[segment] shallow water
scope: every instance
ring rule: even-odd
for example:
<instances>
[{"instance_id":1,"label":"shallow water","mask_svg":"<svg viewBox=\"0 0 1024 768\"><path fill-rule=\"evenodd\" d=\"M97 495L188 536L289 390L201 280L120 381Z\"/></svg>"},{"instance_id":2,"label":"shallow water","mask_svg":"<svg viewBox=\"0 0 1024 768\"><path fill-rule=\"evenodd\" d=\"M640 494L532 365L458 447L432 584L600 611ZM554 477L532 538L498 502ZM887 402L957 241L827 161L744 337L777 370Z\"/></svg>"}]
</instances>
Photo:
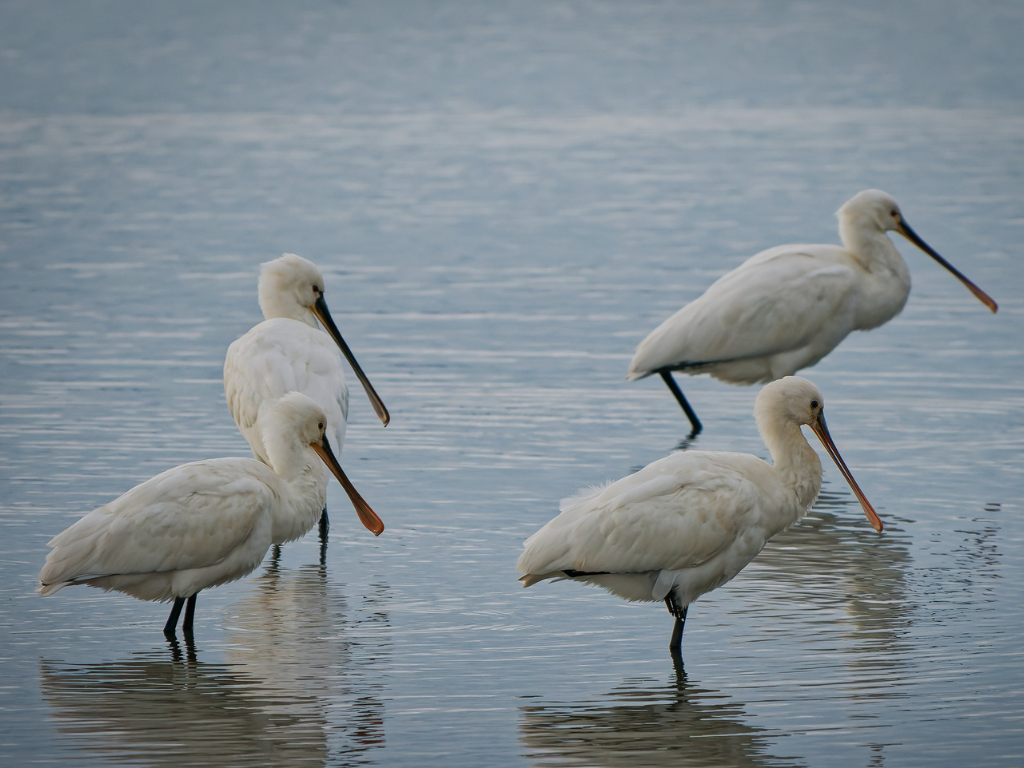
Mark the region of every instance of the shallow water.
<instances>
[{"instance_id":1,"label":"shallow water","mask_svg":"<svg viewBox=\"0 0 1024 768\"><path fill-rule=\"evenodd\" d=\"M475 4L253 3L245 17L197 3L146 5L115 1L6 3L0 33L0 431L0 747L13 765L830 765L845 766L1020 765L1024 759L1024 524L1020 499L1024 450L1021 244L1024 165L1024 12L1011 4L800 4L719 4L558 2L493 9ZM835 242L834 210L854 192L873 185L894 193L915 230L1001 303L995 317L927 257L900 241L915 279L907 309L886 327L851 337L807 375L825 391L832 435L887 527L875 535L837 471L827 466L823 496L804 520L774 541L736 580L693 605L684 640L685 672L674 669L666 647L672 621L660 605L632 605L573 583L520 588L513 567L521 544L576 488L623 476L678 446L687 425L659 381L622 381L634 345L668 314L759 248L790 241ZM160 631L167 607L78 587L44 600L33 594L49 536L159 470L193 459L248 453L224 406L220 370L226 346L260 318L254 292L259 262L293 250L322 265L334 317L393 414L383 431L354 381L343 466L389 528L375 540L357 524L337 484L328 489L333 526L324 566L312 533L243 581L200 595L194 646L167 644ZM681 382L708 428L691 447L765 453L750 415L756 391L699 378Z\"/></svg>"}]
</instances>

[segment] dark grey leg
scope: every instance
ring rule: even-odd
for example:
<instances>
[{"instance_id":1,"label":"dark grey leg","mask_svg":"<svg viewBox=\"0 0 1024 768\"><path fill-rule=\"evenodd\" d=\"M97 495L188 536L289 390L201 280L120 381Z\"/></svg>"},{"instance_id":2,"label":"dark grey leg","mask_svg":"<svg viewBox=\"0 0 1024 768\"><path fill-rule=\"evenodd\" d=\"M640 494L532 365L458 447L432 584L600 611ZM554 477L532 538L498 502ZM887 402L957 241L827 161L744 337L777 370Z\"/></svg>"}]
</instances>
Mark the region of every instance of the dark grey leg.
<instances>
[{"instance_id":1,"label":"dark grey leg","mask_svg":"<svg viewBox=\"0 0 1024 768\"><path fill-rule=\"evenodd\" d=\"M673 632L670 641L670 650L681 652L681 643L685 621L685 608L683 617L675 617Z\"/></svg>"},{"instance_id":2,"label":"dark grey leg","mask_svg":"<svg viewBox=\"0 0 1024 768\"><path fill-rule=\"evenodd\" d=\"M182 608L185 603L185 598L181 597L177 597L174 601L171 611L164 628L163 631L166 636L171 637L175 635L177 624Z\"/></svg>"},{"instance_id":3,"label":"dark grey leg","mask_svg":"<svg viewBox=\"0 0 1024 768\"><path fill-rule=\"evenodd\" d=\"M688 606L680 606L674 595L671 593L665 599L666 606L675 619L674 627L669 646L670 650L673 654L681 654L681 643Z\"/></svg>"},{"instance_id":4,"label":"dark grey leg","mask_svg":"<svg viewBox=\"0 0 1024 768\"><path fill-rule=\"evenodd\" d=\"M327 510L325 505L319 523L320 555L320 561L323 565L326 561L326 553L328 538L329 526L329 522Z\"/></svg>"},{"instance_id":5,"label":"dark grey leg","mask_svg":"<svg viewBox=\"0 0 1024 768\"><path fill-rule=\"evenodd\" d=\"M196 603L197 593L190 596L187 600L182 627L183 633L190 635L193 630L193 623Z\"/></svg>"},{"instance_id":6,"label":"dark grey leg","mask_svg":"<svg viewBox=\"0 0 1024 768\"><path fill-rule=\"evenodd\" d=\"M664 381L677 400L691 424L692 429L690 435L691 439L702 431L702 424L672 376L671 372L666 370L659 372Z\"/></svg>"}]
</instances>

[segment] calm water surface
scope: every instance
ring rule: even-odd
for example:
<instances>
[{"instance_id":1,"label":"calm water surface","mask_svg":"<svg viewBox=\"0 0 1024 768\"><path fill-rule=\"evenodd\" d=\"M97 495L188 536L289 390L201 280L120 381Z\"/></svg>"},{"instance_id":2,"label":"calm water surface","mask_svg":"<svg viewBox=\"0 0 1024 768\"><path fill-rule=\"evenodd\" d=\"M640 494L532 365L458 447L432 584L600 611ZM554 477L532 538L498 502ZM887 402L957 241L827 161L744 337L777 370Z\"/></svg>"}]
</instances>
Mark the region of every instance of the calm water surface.
<instances>
[{"instance_id":1,"label":"calm water surface","mask_svg":"<svg viewBox=\"0 0 1024 768\"><path fill-rule=\"evenodd\" d=\"M229 5L35 2L0 5L0 582L0 749L12 765L1017 766L1024 764L1024 470L1024 267L1024 10L1012 3L817 4L529 2L502 9L472 3L250 3L245 14ZM672 621L660 605L627 605L602 592L563 582L521 590L513 568L521 543L578 487L620 477L676 448L687 425L659 381L623 382L634 345L667 315L756 250L787 241L835 242L834 209L866 186L893 192L916 231L1000 301L995 317L926 256L900 241L915 280L904 314L880 330L853 336L808 374L826 393L832 435L887 527L875 535L837 471L827 466L823 495L804 521L776 539L736 580L695 604L684 641L685 671L674 669L666 649ZM394 415L384 431L355 385L342 465L389 527L375 540L358 525L336 483L328 489L333 527L324 565L311 534L244 580L200 595L194 646L167 643L160 631L167 607L77 587L43 601L34 592L49 538L86 512L173 464L248 451L224 405L220 371L226 346L260 319L254 293L259 262L293 250L322 265L335 318ZM750 415L756 391L693 378L686 388L708 428L692 447L765 453Z\"/></svg>"}]
</instances>

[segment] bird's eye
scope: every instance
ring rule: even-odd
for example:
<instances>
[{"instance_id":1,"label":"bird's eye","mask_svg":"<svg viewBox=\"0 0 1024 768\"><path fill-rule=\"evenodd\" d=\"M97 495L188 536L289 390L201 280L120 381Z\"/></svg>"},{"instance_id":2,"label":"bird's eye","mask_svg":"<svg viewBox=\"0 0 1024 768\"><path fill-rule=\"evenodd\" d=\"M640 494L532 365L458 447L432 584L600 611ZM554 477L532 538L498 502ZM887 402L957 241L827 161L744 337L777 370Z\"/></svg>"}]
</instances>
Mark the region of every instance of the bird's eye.
<instances>
[{"instance_id":1,"label":"bird's eye","mask_svg":"<svg viewBox=\"0 0 1024 768\"><path fill-rule=\"evenodd\" d=\"M891 212L891 216L895 218L899 216L899 213L897 209L893 209Z\"/></svg>"},{"instance_id":2,"label":"bird's eye","mask_svg":"<svg viewBox=\"0 0 1024 768\"><path fill-rule=\"evenodd\" d=\"M812 400L811 403L811 408L814 409L818 408L819 404L820 403L816 400Z\"/></svg>"},{"instance_id":3,"label":"bird's eye","mask_svg":"<svg viewBox=\"0 0 1024 768\"><path fill-rule=\"evenodd\" d=\"M318 429L322 431L324 430L324 425L321 421L319 424L318 422Z\"/></svg>"},{"instance_id":4,"label":"bird's eye","mask_svg":"<svg viewBox=\"0 0 1024 768\"><path fill-rule=\"evenodd\" d=\"M321 290L319 286L318 285L314 285L313 288L314 293L318 293L317 294L321 293Z\"/></svg>"}]
</instances>

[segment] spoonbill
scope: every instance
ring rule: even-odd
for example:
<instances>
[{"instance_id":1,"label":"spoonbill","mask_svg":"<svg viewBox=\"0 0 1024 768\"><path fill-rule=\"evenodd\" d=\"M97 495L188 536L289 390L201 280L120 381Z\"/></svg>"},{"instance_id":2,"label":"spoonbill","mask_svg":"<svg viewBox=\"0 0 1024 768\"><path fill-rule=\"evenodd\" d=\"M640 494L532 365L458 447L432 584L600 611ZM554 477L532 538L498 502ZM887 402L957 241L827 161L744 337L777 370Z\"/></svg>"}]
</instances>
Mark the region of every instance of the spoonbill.
<instances>
[{"instance_id":1,"label":"spoonbill","mask_svg":"<svg viewBox=\"0 0 1024 768\"><path fill-rule=\"evenodd\" d=\"M314 525L326 500L326 481L320 465L322 459L346 490L364 526L379 536L384 524L352 486L335 457L325 433L327 424L325 411L305 395L295 392L263 405L257 419L267 457L266 463L250 458L223 458L183 464L157 475L88 514L49 541L50 551L39 575L41 596L47 596L68 585L81 584L119 591L143 600L175 602L163 631L173 637L182 607L187 603L182 630L191 634L197 593L204 589L239 579L256 569L273 542L297 539Z\"/></svg>"},{"instance_id":2,"label":"spoonbill","mask_svg":"<svg viewBox=\"0 0 1024 768\"><path fill-rule=\"evenodd\" d=\"M886 233L896 231L952 272L994 314L998 304L921 239L907 223L893 197L879 190L862 190L837 211L842 247L828 244L778 246L760 252L713 283L705 293L676 312L639 343L626 375L628 382L658 373L676 398L692 425L691 438L703 429L700 421L672 376L673 370L695 375L705 372L720 380L735 384L767 383L817 363L852 331L873 329L895 317L905 305L910 291L910 274L906 264Z\"/></svg>"},{"instance_id":3,"label":"spoonbill","mask_svg":"<svg viewBox=\"0 0 1024 768\"><path fill-rule=\"evenodd\" d=\"M224 363L224 385L229 411L258 460L267 461L267 451L258 428L257 417L262 403L276 399L291 391L302 391L324 409L327 417L328 433L340 455L345 434L348 409L348 390L339 349L361 382L377 415L386 427L390 419L387 409L363 371L334 323L324 298L325 281L315 264L297 255L287 253L262 265L258 286L258 297L265 319L229 346ZM326 537L328 519L325 507L320 522L322 537ZM318 320L327 333L319 330Z\"/></svg>"},{"instance_id":4,"label":"spoonbill","mask_svg":"<svg viewBox=\"0 0 1024 768\"><path fill-rule=\"evenodd\" d=\"M561 502L561 513L526 540L516 567L526 587L546 579L568 579L595 584L629 601L664 601L675 622L669 649L679 655L688 604L732 579L761 551L768 539L800 520L819 494L823 474L819 458L802 434L801 425L810 426L847 480L873 527L880 532L883 525L842 459L828 431L824 416L824 398L816 386L803 378L789 376L766 385L758 395L754 411L759 431L771 454L773 464L743 453L694 451L675 452L616 482L585 490Z\"/></svg>"}]
</instances>

